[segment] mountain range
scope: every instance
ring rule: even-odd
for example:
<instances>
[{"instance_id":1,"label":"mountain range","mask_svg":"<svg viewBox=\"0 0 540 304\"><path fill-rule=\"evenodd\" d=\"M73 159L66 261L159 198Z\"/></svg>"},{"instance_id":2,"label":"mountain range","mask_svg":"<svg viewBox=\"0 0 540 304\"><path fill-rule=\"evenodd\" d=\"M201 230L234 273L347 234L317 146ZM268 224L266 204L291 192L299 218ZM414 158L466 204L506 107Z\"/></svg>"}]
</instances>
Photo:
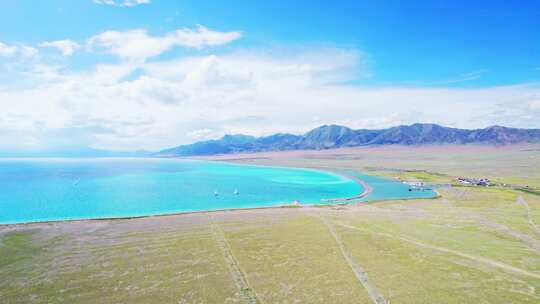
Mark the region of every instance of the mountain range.
<instances>
[{"instance_id":1,"label":"mountain range","mask_svg":"<svg viewBox=\"0 0 540 304\"><path fill-rule=\"evenodd\" d=\"M314 129L302 135L285 134L281 133L262 137L256 137L244 135L225 135L221 139L204 141L163 150L154 154L154 156L168 157L183 156L198 156L222 154L274 151L297 150L316 150L346 147L381 145L429 145L452 144L478 144L501 145L524 143L540 143L540 129L523 129L494 126L482 129L462 129L446 127L435 124L415 123L417 124L398 126L385 129L352 129L344 126L334 125L325 125Z\"/></svg>"}]
</instances>

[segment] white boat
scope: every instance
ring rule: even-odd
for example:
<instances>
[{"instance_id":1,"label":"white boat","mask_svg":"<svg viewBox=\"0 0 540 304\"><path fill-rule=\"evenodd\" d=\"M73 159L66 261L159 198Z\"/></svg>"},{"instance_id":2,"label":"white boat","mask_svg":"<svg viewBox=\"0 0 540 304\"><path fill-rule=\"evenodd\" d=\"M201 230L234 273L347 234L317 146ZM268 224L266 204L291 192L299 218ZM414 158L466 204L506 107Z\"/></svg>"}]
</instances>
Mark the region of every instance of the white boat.
<instances>
[{"instance_id":1,"label":"white boat","mask_svg":"<svg viewBox=\"0 0 540 304\"><path fill-rule=\"evenodd\" d=\"M219 194L217 190L215 192L214 190L214 195L215 197L219 196Z\"/></svg>"},{"instance_id":2,"label":"white boat","mask_svg":"<svg viewBox=\"0 0 540 304\"><path fill-rule=\"evenodd\" d=\"M238 189L235 189L234 192L235 195L239 195L239 193Z\"/></svg>"}]
</instances>

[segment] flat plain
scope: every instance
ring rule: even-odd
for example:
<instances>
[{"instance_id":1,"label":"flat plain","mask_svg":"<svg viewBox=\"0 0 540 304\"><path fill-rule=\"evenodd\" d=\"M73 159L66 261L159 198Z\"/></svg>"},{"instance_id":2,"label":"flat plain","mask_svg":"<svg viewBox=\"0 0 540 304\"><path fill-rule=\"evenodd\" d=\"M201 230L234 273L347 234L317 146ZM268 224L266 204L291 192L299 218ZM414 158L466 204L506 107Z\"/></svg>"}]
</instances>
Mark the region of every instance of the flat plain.
<instances>
[{"instance_id":1,"label":"flat plain","mask_svg":"<svg viewBox=\"0 0 540 304\"><path fill-rule=\"evenodd\" d=\"M359 303L539 303L540 296L540 196L536 194L540 185L540 148L536 146L485 147L481 146L433 147L387 147L229 155L216 159L253 164L351 170L405 180L444 184L437 199L402 200L315 207L296 207L225 211L129 219L26 224L0 226L0 299L5 303ZM456 184L456 176L491 178L499 187L466 187Z\"/></svg>"}]
</instances>

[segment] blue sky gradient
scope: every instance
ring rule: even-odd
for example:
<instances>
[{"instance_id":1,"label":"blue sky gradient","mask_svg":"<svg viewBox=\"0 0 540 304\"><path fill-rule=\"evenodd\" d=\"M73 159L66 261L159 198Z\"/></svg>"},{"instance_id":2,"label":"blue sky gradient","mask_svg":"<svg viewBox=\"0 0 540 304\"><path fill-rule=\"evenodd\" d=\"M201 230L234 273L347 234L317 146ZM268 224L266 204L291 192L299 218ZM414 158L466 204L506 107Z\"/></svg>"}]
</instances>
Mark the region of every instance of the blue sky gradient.
<instances>
[{"instance_id":1,"label":"blue sky gradient","mask_svg":"<svg viewBox=\"0 0 540 304\"><path fill-rule=\"evenodd\" d=\"M91 1L52 0L48 1L7 0L1 2L0 41L35 43L45 40L69 39L82 40L109 29L122 30L145 28L155 35L184 27L193 27L199 24L222 30L242 30L245 36L232 47L241 48L273 48L288 45L308 46L313 45L329 45L338 47L358 49L367 54L371 77L357 82L376 85L387 84L446 86L493 86L538 81L540 77L540 2L536 1L307 1L155 1L126 9L104 5L97 5ZM76 61L92 60L78 57Z\"/></svg>"}]
</instances>

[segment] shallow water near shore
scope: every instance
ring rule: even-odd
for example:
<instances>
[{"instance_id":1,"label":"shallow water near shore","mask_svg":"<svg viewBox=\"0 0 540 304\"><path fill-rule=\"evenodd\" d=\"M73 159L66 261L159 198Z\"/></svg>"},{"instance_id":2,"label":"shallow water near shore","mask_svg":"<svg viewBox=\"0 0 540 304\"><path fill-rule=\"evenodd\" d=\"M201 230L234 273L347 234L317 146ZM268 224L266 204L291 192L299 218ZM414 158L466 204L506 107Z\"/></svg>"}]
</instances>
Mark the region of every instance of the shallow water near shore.
<instances>
[{"instance_id":1,"label":"shallow water near shore","mask_svg":"<svg viewBox=\"0 0 540 304\"><path fill-rule=\"evenodd\" d=\"M242 165L217 162L171 159L104 158L96 159L0 159L0 224L48 221L142 216L225 209L250 208L286 205L298 200L304 204L328 204L327 199L352 197L364 192L362 185L341 175L318 170ZM372 193L360 201L365 201L392 198L433 197L433 193L408 192L406 186L393 181L360 174L356 174L373 188Z\"/></svg>"},{"instance_id":2,"label":"shallow water near shore","mask_svg":"<svg viewBox=\"0 0 540 304\"><path fill-rule=\"evenodd\" d=\"M360 202L364 202L388 200L412 199L425 198L434 198L439 195L429 187L425 187L425 189L419 190L419 189L411 191L409 186L401 182L392 179L375 176L373 176L352 171L345 171L346 174L360 179L370 186L372 190L369 195L354 201Z\"/></svg>"},{"instance_id":3,"label":"shallow water near shore","mask_svg":"<svg viewBox=\"0 0 540 304\"><path fill-rule=\"evenodd\" d=\"M0 160L0 224L14 223L96 218L127 217L222 209L249 208L290 204L295 200L312 204L322 204L324 199L357 195L363 191L362 186L344 177L328 172L304 169L252 166L215 162L169 159L20 159Z\"/></svg>"}]
</instances>

